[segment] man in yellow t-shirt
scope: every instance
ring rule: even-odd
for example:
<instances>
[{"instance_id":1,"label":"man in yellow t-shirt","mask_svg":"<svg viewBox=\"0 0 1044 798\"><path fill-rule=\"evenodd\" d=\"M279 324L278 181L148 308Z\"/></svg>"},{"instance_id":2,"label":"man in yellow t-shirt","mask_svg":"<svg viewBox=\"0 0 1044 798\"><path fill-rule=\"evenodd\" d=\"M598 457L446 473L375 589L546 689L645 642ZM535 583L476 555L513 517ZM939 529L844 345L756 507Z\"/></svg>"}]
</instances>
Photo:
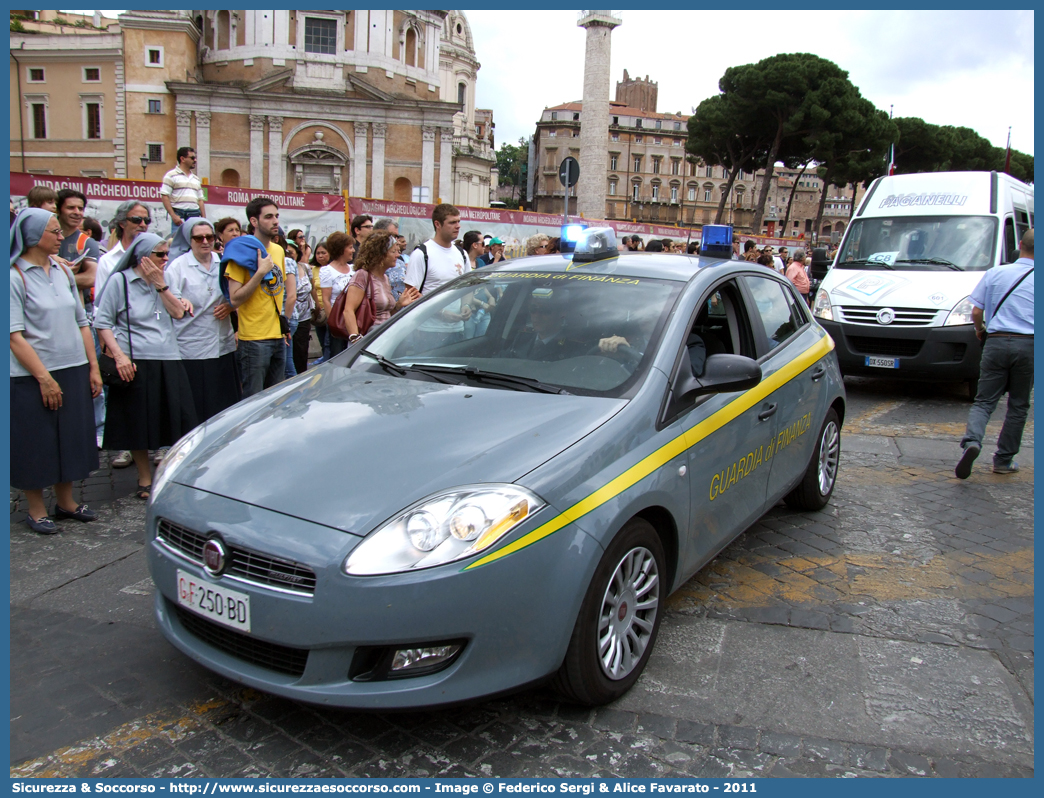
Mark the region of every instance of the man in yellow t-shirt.
<instances>
[{"instance_id":1,"label":"man in yellow t-shirt","mask_svg":"<svg viewBox=\"0 0 1044 798\"><path fill-rule=\"evenodd\" d=\"M232 307L238 310L239 325L237 357L241 374L244 399L284 380L286 349L280 323L286 279L284 249L273 241L279 230L279 208L271 198L259 197L251 201L246 208L250 232L266 246L267 256L258 252L258 269L253 273L231 260L225 265Z\"/></svg>"}]
</instances>

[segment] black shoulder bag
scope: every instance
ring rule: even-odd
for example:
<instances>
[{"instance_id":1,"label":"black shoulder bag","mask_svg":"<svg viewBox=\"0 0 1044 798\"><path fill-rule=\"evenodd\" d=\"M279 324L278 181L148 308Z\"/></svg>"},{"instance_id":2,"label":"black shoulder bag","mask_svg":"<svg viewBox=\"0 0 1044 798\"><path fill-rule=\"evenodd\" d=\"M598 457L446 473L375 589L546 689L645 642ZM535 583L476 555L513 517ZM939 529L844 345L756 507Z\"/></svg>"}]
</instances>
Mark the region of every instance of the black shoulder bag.
<instances>
[{"instance_id":1,"label":"black shoulder bag","mask_svg":"<svg viewBox=\"0 0 1044 798\"><path fill-rule=\"evenodd\" d=\"M103 348L98 358L99 369L104 384L111 387L119 387L128 386L128 382L123 380L119 373L115 359ZM126 307L129 355L133 363L133 346L130 319L130 314L128 288L128 282L125 274L122 274L124 285L124 290Z\"/></svg>"},{"instance_id":2,"label":"black shoulder bag","mask_svg":"<svg viewBox=\"0 0 1044 798\"><path fill-rule=\"evenodd\" d=\"M1018 286L1024 280L1033 272L1032 266L1004 295L994 310L991 319L995 318L1004 302ZM982 338L980 340L982 345L984 346L989 337L989 333L984 326Z\"/></svg>"}]
</instances>

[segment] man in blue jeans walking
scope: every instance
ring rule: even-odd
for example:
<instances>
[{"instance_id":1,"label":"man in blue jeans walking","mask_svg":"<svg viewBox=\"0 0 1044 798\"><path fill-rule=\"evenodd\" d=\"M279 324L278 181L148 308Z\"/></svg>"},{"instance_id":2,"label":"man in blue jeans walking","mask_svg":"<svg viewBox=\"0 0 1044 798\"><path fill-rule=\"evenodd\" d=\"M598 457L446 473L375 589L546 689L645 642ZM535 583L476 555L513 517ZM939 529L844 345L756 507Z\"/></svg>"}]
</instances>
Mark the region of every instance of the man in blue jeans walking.
<instances>
[{"instance_id":1,"label":"man in blue jeans walking","mask_svg":"<svg viewBox=\"0 0 1044 798\"><path fill-rule=\"evenodd\" d=\"M956 477L967 479L980 450L986 426L1002 395L1007 391L1009 395L1006 415L999 437L992 470L998 474L1014 474L1020 468L1013 458L1019 451L1033 386L1034 282L1033 268L1034 230L1029 229L1020 242L1020 257L1012 264L997 266L987 271L969 299L974 306L973 321L980 340L988 333L981 358L978 388L962 442L963 453L955 469Z\"/></svg>"}]
</instances>

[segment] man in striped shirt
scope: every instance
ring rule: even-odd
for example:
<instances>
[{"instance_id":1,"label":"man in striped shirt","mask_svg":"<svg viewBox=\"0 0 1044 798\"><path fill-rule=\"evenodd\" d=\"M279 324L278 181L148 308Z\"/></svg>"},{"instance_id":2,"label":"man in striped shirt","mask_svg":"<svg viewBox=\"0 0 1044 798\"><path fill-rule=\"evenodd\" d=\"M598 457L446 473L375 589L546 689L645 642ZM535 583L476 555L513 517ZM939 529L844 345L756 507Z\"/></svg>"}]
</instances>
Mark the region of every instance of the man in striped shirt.
<instances>
[{"instance_id":1,"label":"man in striped shirt","mask_svg":"<svg viewBox=\"0 0 1044 798\"><path fill-rule=\"evenodd\" d=\"M196 164L196 151L189 147L181 147L177 152L178 166L166 173L163 178L160 192L161 200L174 225L179 227L185 219L205 216L204 197L200 180L193 172Z\"/></svg>"}]
</instances>

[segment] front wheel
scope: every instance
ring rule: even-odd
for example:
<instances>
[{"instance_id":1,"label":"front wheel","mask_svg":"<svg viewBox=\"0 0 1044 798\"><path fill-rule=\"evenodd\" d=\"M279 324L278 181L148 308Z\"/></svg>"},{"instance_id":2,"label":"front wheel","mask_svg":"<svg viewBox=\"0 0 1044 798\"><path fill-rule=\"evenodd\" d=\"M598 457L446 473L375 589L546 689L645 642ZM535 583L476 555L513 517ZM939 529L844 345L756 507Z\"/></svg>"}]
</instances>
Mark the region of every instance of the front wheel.
<instances>
[{"instance_id":1,"label":"front wheel","mask_svg":"<svg viewBox=\"0 0 1044 798\"><path fill-rule=\"evenodd\" d=\"M605 704L625 694L636 681L647 664L656 639L666 597L665 562L662 544L653 527L645 519L633 518L623 527L603 555L589 586L574 629L564 662L552 682L553 688L567 700L590 706Z\"/></svg>"},{"instance_id":2,"label":"front wheel","mask_svg":"<svg viewBox=\"0 0 1044 798\"><path fill-rule=\"evenodd\" d=\"M793 508L805 510L820 510L828 503L835 485L839 465L840 445L840 423L835 410L831 408L828 412L822 427L815 451L801 482L783 500Z\"/></svg>"}]
</instances>

